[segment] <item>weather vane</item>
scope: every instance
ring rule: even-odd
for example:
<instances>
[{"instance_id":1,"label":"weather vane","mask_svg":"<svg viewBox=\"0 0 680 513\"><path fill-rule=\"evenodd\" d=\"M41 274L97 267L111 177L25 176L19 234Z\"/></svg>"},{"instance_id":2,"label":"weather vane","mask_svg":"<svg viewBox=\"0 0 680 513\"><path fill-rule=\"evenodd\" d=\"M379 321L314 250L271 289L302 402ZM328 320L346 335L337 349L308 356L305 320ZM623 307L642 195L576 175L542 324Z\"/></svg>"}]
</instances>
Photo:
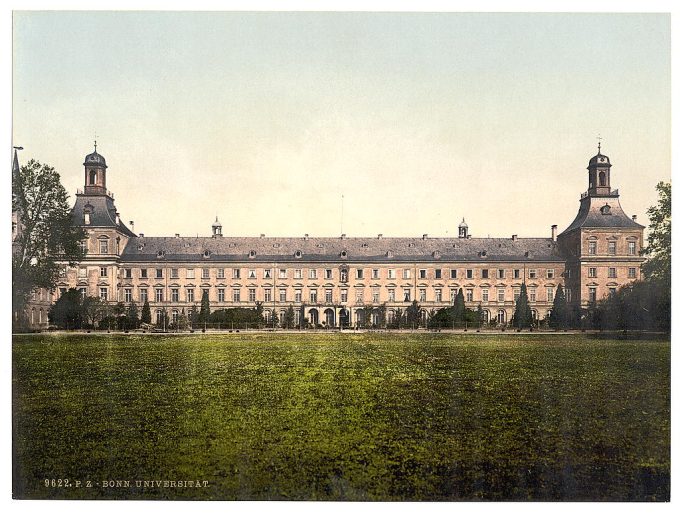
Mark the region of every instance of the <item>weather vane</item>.
<instances>
[{"instance_id":1,"label":"weather vane","mask_svg":"<svg viewBox=\"0 0 680 513\"><path fill-rule=\"evenodd\" d=\"M602 138L599 133L597 137L598 141L598 154L600 153L601 147L601 142Z\"/></svg>"}]
</instances>

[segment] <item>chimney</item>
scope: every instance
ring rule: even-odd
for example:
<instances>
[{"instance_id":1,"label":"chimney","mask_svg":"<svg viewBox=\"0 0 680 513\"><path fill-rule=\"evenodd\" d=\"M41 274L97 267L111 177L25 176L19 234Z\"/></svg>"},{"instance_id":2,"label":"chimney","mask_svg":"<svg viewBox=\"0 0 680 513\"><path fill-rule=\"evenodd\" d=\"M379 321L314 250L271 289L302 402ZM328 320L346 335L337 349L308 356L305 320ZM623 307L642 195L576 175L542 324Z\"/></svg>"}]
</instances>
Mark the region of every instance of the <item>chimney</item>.
<instances>
[{"instance_id":1,"label":"chimney","mask_svg":"<svg viewBox=\"0 0 680 513\"><path fill-rule=\"evenodd\" d=\"M341 234L341 239L345 239L346 238L346 234Z\"/></svg>"},{"instance_id":2,"label":"chimney","mask_svg":"<svg viewBox=\"0 0 680 513\"><path fill-rule=\"evenodd\" d=\"M116 212L115 215L115 221L116 225L120 225L120 216L118 212Z\"/></svg>"},{"instance_id":3,"label":"chimney","mask_svg":"<svg viewBox=\"0 0 680 513\"><path fill-rule=\"evenodd\" d=\"M422 237L423 240L426 240L428 238L428 234L423 234Z\"/></svg>"},{"instance_id":4,"label":"chimney","mask_svg":"<svg viewBox=\"0 0 680 513\"><path fill-rule=\"evenodd\" d=\"M179 238L180 236L180 234L179 233L175 233L175 238Z\"/></svg>"},{"instance_id":5,"label":"chimney","mask_svg":"<svg viewBox=\"0 0 680 513\"><path fill-rule=\"evenodd\" d=\"M265 234L260 234L260 238L264 238L265 236Z\"/></svg>"},{"instance_id":6,"label":"chimney","mask_svg":"<svg viewBox=\"0 0 680 513\"><path fill-rule=\"evenodd\" d=\"M516 241L517 239L517 234L513 234L511 237L513 241Z\"/></svg>"},{"instance_id":7,"label":"chimney","mask_svg":"<svg viewBox=\"0 0 680 513\"><path fill-rule=\"evenodd\" d=\"M556 226L555 224L551 226L551 235L552 241L556 241L557 235L557 224Z\"/></svg>"},{"instance_id":8,"label":"chimney","mask_svg":"<svg viewBox=\"0 0 680 513\"><path fill-rule=\"evenodd\" d=\"M304 240L309 240L309 234L305 233L307 234L304 234Z\"/></svg>"},{"instance_id":9,"label":"chimney","mask_svg":"<svg viewBox=\"0 0 680 513\"><path fill-rule=\"evenodd\" d=\"M632 215L632 219L635 223L636 222L637 216L638 215Z\"/></svg>"},{"instance_id":10,"label":"chimney","mask_svg":"<svg viewBox=\"0 0 680 513\"><path fill-rule=\"evenodd\" d=\"M144 236L143 232L142 234L141 232L139 235L140 238L143 238Z\"/></svg>"},{"instance_id":11,"label":"chimney","mask_svg":"<svg viewBox=\"0 0 680 513\"><path fill-rule=\"evenodd\" d=\"M130 222L129 220L131 231L135 232L134 231L134 221L131 220Z\"/></svg>"},{"instance_id":12,"label":"chimney","mask_svg":"<svg viewBox=\"0 0 680 513\"><path fill-rule=\"evenodd\" d=\"M384 234L378 234L377 238L380 239L382 239L383 235Z\"/></svg>"}]
</instances>

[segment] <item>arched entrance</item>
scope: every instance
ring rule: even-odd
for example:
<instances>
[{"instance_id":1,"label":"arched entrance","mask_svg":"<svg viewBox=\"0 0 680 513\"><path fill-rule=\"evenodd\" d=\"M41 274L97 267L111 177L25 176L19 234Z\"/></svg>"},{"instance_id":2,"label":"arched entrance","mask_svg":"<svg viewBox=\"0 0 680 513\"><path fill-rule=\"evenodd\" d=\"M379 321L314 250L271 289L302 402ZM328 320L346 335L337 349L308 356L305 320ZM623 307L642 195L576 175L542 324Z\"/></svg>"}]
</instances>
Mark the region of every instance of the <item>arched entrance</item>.
<instances>
[{"instance_id":1,"label":"arched entrance","mask_svg":"<svg viewBox=\"0 0 680 513\"><path fill-rule=\"evenodd\" d=\"M309 321L311 325L315 326L319 324L319 313L317 309L316 308L312 308L308 310L309 317Z\"/></svg>"},{"instance_id":2,"label":"arched entrance","mask_svg":"<svg viewBox=\"0 0 680 513\"><path fill-rule=\"evenodd\" d=\"M334 327L335 325L335 313L333 309L329 308L324 311L324 314L326 326L330 327Z\"/></svg>"},{"instance_id":3,"label":"arched entrance","mask_svg":"<svg viewBox=\"0 0 680 513\"><path fill-rule=\"evenodd\" d=\"M505 324L506 322L506 314L505 310L502 310L502 309L498 311L497 318L497 322L500 324Z\"/></svg>"},{"instance_id":4,"label":"arched entrance","mask_svg":"<svg viewBox=\"0 0 680 513\"><path fill-rule=\"evenodd\" d=\"M351 318L350 317L350 312L346 308L342 308L339 313L339 322L341 327L345 328L349 327Z\"/></svg>"},{"instance_id":5,"label":"arched entrance","mask_svg":"<svg viewBox=\"0 0 680 513\"><path fill-rule=\"evenodd\" d=\"M359 309L355 311L355 318L357 325L363 327L366 325L365 318L365 313L363 309Z\"/></svg>"}]
</instances>

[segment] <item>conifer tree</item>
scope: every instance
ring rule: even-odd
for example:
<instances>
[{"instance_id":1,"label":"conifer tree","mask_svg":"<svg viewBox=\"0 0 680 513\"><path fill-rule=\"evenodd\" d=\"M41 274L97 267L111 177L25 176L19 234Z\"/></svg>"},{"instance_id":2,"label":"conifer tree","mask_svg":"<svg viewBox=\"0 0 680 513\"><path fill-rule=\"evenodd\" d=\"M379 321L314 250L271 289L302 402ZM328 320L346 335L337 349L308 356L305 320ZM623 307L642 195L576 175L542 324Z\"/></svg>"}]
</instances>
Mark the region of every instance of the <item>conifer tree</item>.
<instances>
[{"instance_id":1,"label":"conifer tree","mask_svg":"<svg viewBox=\"0 0 680 513\"><path fill-rule=\"evenodd\" d=\"M459 289L457 294L454 300L453 311L453 319L454 323L458 323L465 320L466 310L462 289Z\"/></svg>"},{"instance_id":2,"label":"conifer tree","mask_svg":"<svg viewBox=\"0 0 680 513\"><path fill-rule=\"evenodd\" d=\"M150 306L148 300L146 300L143 306L141 316L141 323L148 324L152 323L151 322L151 315Z\"/></svg>"},{"instance_id":3,"label":"conifer tree","mask_svg":"<svg viewBox=\"0 0 680 513\"><path fill-rule=\"evenodd\" d=\"M565 329L567 326L567 321L568 313L566 300L562 284L558 284L558 285L549 321L550 328L559 329Z\"/></svg>"},{"instance_id":4,"label":"conifer tree","mask_svg":"<svg viewBox=\"0 0 680 513\"><path fill-rule=\"evenodd\" d=\"M516 307L513 321L513 325L518 328L521 329L532 326L532 319L531 310L529 306L526 284L524 282L521 287L520 294L516 302Z\"/></svg>"},{"instance_id":5,"label":"conifer tree","mask_svg":"<svg viewBox=\"0 0 680 513\"><path fill-rule=\"evenodd\" d=\"M210 304L209 299L208 290L203 290L200 309L199 318L199 323L203 325L208 322L209 322L210 318Z\"/></svg>"},{"instance_id":6,"label":"conifer tree","mask_svg":"<svg viewBox=\"0 0 680 513\"><path fill-rule=\"evenodd\" d=\"M136 304L133 300L129 306L127 311L127 315L128 323L129 328L134 329L138 328L140 320L139 317L139 312Z\"/></svg>"}]
</instances>

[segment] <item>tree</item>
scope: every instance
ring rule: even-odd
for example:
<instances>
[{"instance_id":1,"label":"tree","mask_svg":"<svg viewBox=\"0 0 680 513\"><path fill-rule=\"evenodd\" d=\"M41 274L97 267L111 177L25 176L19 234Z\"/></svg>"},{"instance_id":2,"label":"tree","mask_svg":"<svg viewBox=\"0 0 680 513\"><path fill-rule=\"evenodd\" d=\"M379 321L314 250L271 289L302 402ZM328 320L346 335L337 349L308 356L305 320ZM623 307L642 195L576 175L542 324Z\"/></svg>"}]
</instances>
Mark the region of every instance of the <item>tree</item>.
<instances>
[{"instance_id":1,"label":"tree","mask_svg":"<svg viewBox=\"0 0 680 513\"><path fill-rule=\"evenodd\" d=\"M415 299L407 308L405 314L407 325L413 328L418 328L420 323L422 309Z\"/></svg>"},{"instance_id":2,"label":"tree","mask_svg":"<svg viewBox=\"0 0 680 513\"><path fill-rule=\"evenodd\" d=\"M178 318L177 324L177 328L178 330L183 331L187 329L188 325L188 321L185 312L184 308L182 308L181 312Z\"/></svg>"},{"instance_id":3,"label":"tree","mask_svg":"<svg viewBox=\"0 0 680 513\"><path fill-rule=\"evenodd\" d=\"M284 328L290 329L295 326L295 313L294 309L291 304L286 310L283 317L282 324Z\"/></svg>"},{"instance_id":4,"label":"tree","mask_svg":"<svg viewBox=\"0 0 680 513\"><path fill-rule=\"evenodd\" d=\"M466 313L466 309L463 294L462 289L459 289L454 300L453 311L453 319L454 323L461 322L465 320Z\"/></svg>"},{"instance_id":5,"label":"tree","mask_svg":"<svg viewBox=\"0 0 680 513\"><path fill-rule=\"evenodd\" d=\"M671 183L661 182L655 187L659 194L658 205L650 207L647 211L650 221L647 245L640 253L650 257L642 266L643 273L647 279L654 280L664 284L670 288L671 276Z\"/></svg>"},{"instance_id":6,"label":"tree","mask_svg":"<svg viewBox=\"0 0 680 513\"><path fill-rule=\"evenodd\" d=\"M85 256L79 244L86 236L85 232L73 222L68 201L68 194L61 184L59 174L51 167L34 160L19 168L15 159L12 181L12 208L18 215L18 222L22 227L12 246L12 290L13 310L22 316L31 291L38 288L54 289L57 283L60 271L66 263L73 266Z\"/></svg>"},{"instance_id":7,"label":"tree","mask_svg":"<svg viewBox=\"0 0 680 513\"><path fill-rule=\"evenodd\" d=\"M386 325L387 319L387 307L385 303L382 303L378 308L378 327L383 329Z\"/></svg>"},{"instance_id":8,"label":"tree","mask_svg":"<svg viewBox=\"0 0 680 513\"><path fill-rule=\"evenodd\" d=\"M372 327L372 318L374 314L375 310L375 308L371 305L366 305L363 309L363 318L364 320L363 327L368 328Z\"/></svg>"},{"instance_id":9,"label":"tree","mask_svg":"<svg viewBox=\"0 0 680 513\"><path fill-rule=\"evenodd\" d=\"M123 302L119 302L113 307L113 312L116 319L117 329L125 329L127 323L127 319L125 316L126 310L125 306Z\"/></svg>"},{"instance_id":10,"label":"tree","mask_svg":"<svg viewBox=\"0 0 680 513\"><path fill-rule=\"evenodd\" d=\"M477 318L477 322L478 326L481 326L484 316L481 304L478 304L475 314Z\"/></svg>"},{"instance_id":11,"label":"tree","mask_svg":"<svg viewBox=\"0 0 680 513\"><path fill-rule=\"evenodd\" d=\"M131 301L128 307L127 311L128 329L138 329L140 321L138 308L135 302Z\"/></svg>"},{"instance_id":12,"label":"tree","mask_svg":"<svg viewBox=\"0 0 680 513\"><path fill-rule=\"evenodd\" d=\"M197 308L195 304L192 304L191 309L189 315L190 326L193 328L196 324L198 320L198 312Z\"/></svg>"},{"instance_id":13,"label":"tree","mask_svg":"<svg viewBox=\"0 0 680 513\"><path fill-rule=\"evenodd\" d=\"M555 329L565 329L568 324L568 312L565 294L561 283L558 285L549 319L549 326Z\"/></svg>"},{"instance_id":14,"label":"tree","mask_svg":"<svg viewBox=\"0 0 680 513\"><path fill-rule=\"evenodd\" d=\"M200 309L199 318L199 323L205 326L205 325L210 319L210 306L208 290L203 290Z\"/></svg>"},{"instance_id":15,"label":"tree","mask_svg":"<svg viewBox=\"0 0 680 513\"><path fill-rule=\"evenodd\" d=\"M86 325L93 328L98 321L105 315L105 310L103 302L99 297L92 296L88 296L82 299L82 307L83 319Z\"/></svg>"},{"instance_id":16,"label":"tree","mask_svg":"<svg viewBox=\"0 0 680 513\"><path fill-rule=\"evenodd\" d=\"M279 318L276 309L272 309L272 313L271 317L272 325L273 328L277 327L279 323Z\"/></svg>"},{"instance_id":17,"label":"tree","mask_svg":"<svg viewBox=\"0 0 680 513\"><path fill-rule=\"evenodd\" d=\"M532 316L528 301L528 297L526 284L522 283L520 294L516 302L516 307L513 319L513 325L519 329L531 326L532 322Z\"/></svg>"},{"instance_id":18,"label":"tree","mask_svg":"<svg viewBox=\"0 0 680 513\"><path fill-rule=\"evenodd\" d=\"M148 300L146 300L142 308L141 317L141 323L144 324L151 324L151 313L150 306Z\"/></svg>"},{"instance_id":19,"label":"tree","mask_svg":"<svg viewBox=\"0 0 680 513\"><path fill-rule=\"evenodd\" d=\"M81 329L83 317L82 312L82 294L74 288L70 288L63 294L59 298L53 306L49 309L48 315L50 322L62 328L69 329Z\"/></svg>"}]
</instances>

